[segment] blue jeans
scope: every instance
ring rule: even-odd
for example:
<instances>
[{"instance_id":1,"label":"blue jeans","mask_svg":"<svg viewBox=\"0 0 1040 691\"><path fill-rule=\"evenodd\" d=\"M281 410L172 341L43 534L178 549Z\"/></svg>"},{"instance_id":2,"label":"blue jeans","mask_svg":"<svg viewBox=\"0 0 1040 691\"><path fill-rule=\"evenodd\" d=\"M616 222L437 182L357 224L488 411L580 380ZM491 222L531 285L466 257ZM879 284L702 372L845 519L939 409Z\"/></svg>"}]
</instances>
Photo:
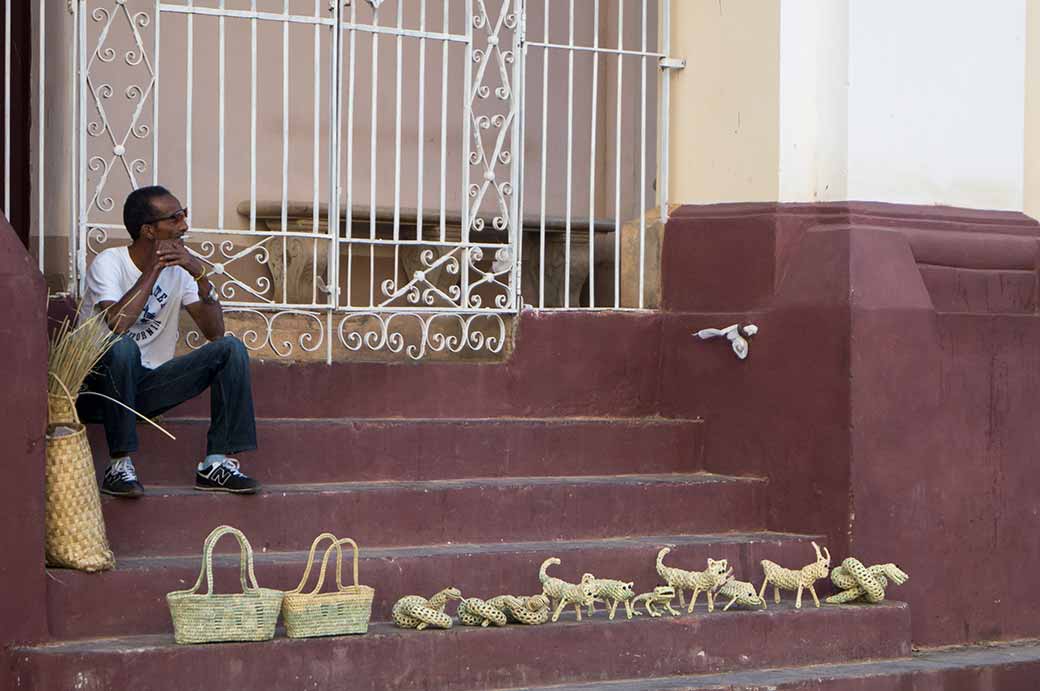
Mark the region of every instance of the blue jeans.
<instances>
[{"instance_id":1,"label":"blue jeans","mask_svg":"<svg viewBox=\"0 0 1040 691\"><path fill-rule=\"evenodd\" d=\"M86 388L119 400L148 417L154 417L210 389L211 423L207 439L207 454L230 454L257 448L248 354L244 345L234 336L226 336L180 357L176 357L154 369L142 366L140 350L131 337L124 336L109 350L93 373L87 378ZM114 457L138 451L136 416L121 406L97 396L79 396L76 407L83 422L103 422L110 455Z\"/></svg>"}]
</instances>

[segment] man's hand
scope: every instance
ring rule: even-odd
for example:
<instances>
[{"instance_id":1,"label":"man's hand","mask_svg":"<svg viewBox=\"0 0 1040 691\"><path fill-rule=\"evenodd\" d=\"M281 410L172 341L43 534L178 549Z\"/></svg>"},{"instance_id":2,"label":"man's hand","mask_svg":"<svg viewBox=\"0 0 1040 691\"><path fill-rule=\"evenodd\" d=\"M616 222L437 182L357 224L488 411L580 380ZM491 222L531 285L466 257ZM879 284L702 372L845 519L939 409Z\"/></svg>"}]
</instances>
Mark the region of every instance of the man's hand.
<instances>
[{"instance_id":1,"label":"man's hand","mask_svg":"<svg viewBox=\"0 0 1040 691\"><path fill-rule=\"evenodd\" d=\"M194 277L198 276L205 271L204 265L197 258L190 254L182 240L178 239L159 240L156 244L156 251L158 270L171 266L180 266L186 270Z\"/></svg>"}]
</instances>

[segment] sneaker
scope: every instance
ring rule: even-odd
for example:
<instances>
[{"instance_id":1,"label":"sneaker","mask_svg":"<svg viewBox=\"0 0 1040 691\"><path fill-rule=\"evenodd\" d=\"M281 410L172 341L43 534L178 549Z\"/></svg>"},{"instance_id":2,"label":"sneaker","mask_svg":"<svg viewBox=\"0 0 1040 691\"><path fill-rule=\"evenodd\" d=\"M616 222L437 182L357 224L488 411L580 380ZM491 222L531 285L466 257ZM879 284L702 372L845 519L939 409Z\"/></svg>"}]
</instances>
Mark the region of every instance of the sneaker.
<instances>
[{"instance_id":1,"label":"sneaker","mask_svg":"<svg viewBox=\"0 0 1040 691\"><path fill-rule=\"evenodd\" d=\"M239 461L227 457L222 463L215 464L204 470L197 470L195 478L195 489L206 491L220 491L232 493L251 494L256 492L260 487L260 483L246 475L239 470Z\"/></svg>"},{"instance_id":2,"label":"sneaker","mask_svg":"<svg viewBox=\"0 0 1040 691\"><path fill-rule=\"evenodd\" d=\"M137 498L144 494L144 489L139 481L131 458L123 458L118 460L111 462L105 473L101 487L101 492L109 495L122 497Z\"/></svg>"}]
</instances>

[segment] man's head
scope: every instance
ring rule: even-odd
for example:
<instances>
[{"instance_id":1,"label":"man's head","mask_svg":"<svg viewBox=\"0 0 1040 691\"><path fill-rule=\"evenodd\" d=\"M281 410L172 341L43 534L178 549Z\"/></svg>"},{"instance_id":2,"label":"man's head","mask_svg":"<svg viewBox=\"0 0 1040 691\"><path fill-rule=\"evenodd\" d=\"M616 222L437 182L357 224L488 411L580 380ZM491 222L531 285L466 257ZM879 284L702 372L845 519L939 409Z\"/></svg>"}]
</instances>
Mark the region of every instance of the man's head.
<instances>
[{"instance_id":1,"label":"man's head","mask_svg":"<svg viewBox=\"0 0 1040 691\"><path fill-rule=\"evenodd\" d=\"M187 209L182 208L178 199L163 186L149 186L133 190L124 203L123 216L124 224L130 236L135 242L142 238L151 241L181 237L188 230L187 217Z\"/></svg>"}]
</instances>

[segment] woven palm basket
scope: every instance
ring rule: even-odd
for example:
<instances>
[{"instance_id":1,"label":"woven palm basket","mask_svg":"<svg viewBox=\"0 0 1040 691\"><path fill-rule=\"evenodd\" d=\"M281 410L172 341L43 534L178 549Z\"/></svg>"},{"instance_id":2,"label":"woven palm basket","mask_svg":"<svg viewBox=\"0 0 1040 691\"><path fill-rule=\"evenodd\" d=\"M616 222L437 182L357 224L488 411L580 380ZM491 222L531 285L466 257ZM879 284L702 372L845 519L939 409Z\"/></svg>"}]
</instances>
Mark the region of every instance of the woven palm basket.
<instances>
[{"instance_id":1,"label":"woven palm basket","mask_svg":"<svg viewBox=\"0 0 1040 691\"><path fill-rule=\"evenodd\" d=\"M303 576L298 586L285 594L282 610L287 636L297 638L367 633L375 589L359 584L358 566L359 548L351 538L338 539L330 533L323 533L316 538L312 544ZM302 592L310 576L317 547L326 539L332 542L325 551L316 585L309 593ZM340 546L347 542L353 547L353 586L342 585L342 551ZM336 553L336 592L319 593L323 585L329 558L334 549Z\"/></svg>"},{"instance_id":2,"label":"woven palm basket","mask_svg":"<svg viewBox=\"0 0 1040 691\"><path fill-rule=\"evenodd\" d=\"M210 533L204 544L202 569L192 589L169 592L166 596L173 622L175 641L179 644L189 644L228 641L259 641L272 639L284 595L281 591L259 587L254 574L253 553L250 543L241 532L231 526L220 526ZM213 592L213 549L218 540L227 533L233 535L240 544L240 580L242 592L233 594L217 594ZM207 585L206 593L198 594L204 577Z\"/></svg>"},{"instance_id":3,"label":"woven palm basket","mask_svg":"<svg viewBox=\"0 0 1040 691\"><path fill-rule=\"evenodd\" d=\"M57 397L48 395L50 421L46 436L45 490L45 557L49 565L77 569L91 572L112 569L115 565L115 560L107 539L92 454L85 428L80 422L70 395L63 400L56 418L53 401Z\"/></svg>"}]
</instances>

